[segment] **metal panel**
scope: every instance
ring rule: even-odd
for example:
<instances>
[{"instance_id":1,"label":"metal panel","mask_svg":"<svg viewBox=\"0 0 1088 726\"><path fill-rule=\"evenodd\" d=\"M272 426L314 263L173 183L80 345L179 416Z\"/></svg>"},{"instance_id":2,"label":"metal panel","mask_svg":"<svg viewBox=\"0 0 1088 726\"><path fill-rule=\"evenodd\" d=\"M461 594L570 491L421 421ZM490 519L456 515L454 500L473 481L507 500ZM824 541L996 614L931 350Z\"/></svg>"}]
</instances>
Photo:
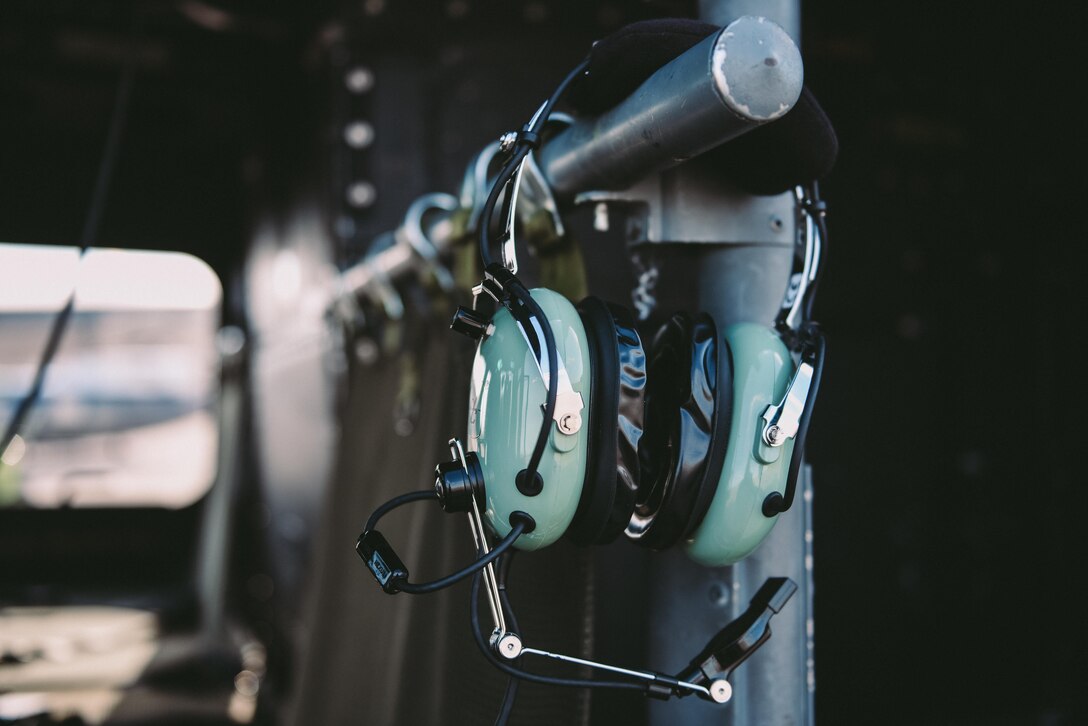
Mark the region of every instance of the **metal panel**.
<instances>
[{"instance_id":1,"label":"metal panel","mask_svg":"<svg viewBox=\"0 0 1088 726\"><path fill-rule=\"evenodd\" d=\"M701 646L700 639L743 612L753 594L768 576L788 576L799 585L799 591L773 623L771 639L733 675L734 699L723 713L703 703L650 704L650 724L800 725L814 723L814 683L812 600L811 472L803 466L800 484L802 494L753 555L730 568L705 569L691 563L675 552L657 560L652 570L651 621L655 626L648 659L655 663L681 663ZM685 191L675 197L676 204L662 204L662 220L675 209L684 208L682 221L653 242L713 241L698 256L699 298L689 303L711 313L721 326L740 321L771 323L786 287L791 249L785 242L794 239L793 206L787 195L763 199L732 193L701 177L694 165L684 165L671 173L680 178L670 182ZM721 25L745 13L758 12L783 24L796 39L799 34L800 2L791 0L759 5L756 11L749 2L703 0L699 7L702 18ZM709 239L716 228L711 222L725 210L745 224L717 225L718 240ZM772 224L782 235L767 233Z\"/></svg>"}]
</instances>

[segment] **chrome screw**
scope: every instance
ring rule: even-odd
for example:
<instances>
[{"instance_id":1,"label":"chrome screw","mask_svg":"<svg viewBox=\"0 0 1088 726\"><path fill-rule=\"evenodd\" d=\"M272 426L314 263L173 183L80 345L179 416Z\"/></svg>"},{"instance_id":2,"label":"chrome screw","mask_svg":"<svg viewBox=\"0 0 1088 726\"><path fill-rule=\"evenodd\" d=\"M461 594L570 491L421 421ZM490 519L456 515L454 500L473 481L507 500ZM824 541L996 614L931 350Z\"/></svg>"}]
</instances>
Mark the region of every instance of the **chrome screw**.
<instances>
[{"instance_id":1,"label":"chrome screw","mask_svg":"<svg viewBox=\"0 0 1088 726\"><path fill-rule=\"evenodd\" d=\"M779 436L781 432L780 426L772 425L766 430L766 442L772 446L776 446L779 442Z\"/></svg>"}]
</instances>

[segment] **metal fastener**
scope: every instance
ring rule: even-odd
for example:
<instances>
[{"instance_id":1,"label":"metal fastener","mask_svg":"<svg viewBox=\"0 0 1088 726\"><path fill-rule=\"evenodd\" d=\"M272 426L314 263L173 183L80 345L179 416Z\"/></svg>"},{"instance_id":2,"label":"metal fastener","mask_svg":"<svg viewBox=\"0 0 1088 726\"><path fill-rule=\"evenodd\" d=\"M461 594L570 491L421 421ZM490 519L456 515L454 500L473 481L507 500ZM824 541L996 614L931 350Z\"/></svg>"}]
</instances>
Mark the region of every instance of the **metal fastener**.
<instances>
[{"instance_id":1,"label":"metal fastener","mask_svg":"<svg viewBox=\"0 0 1088 726\"><path fill-rule=\"evenodd\" d=\"M765 439L768 444L772 446L776 446L781 432L780 426L774 425L768 427L765 433Z\"/></svg>"},{"instance_id":2,"label":"metal fastener","mask_svg":"<svg viewBox=\"0 0 1088 726\"><path fill-rule=\"evenodd\" d=\"M359 181L350 185L347 190L346 196L350 205L357 208L363 208L371 206L376 201L377 191L372 183L365 181Z\"/></svg>"},{"instance_id":3,"label":"metal fastener","mask_svg":"<svg viewBox=\"0 0 1088 726\"><path fill-rule=\"evenodd\" d=\"M581 425L581 417L575 413L570 413L562 416L557 423L559 429L562 433L570 435L578 432Z\"/></svg>"},{"instance_id":4,"label":"metal fastener","mask_svg":"<svg viewBox=\"0 0 1088 726\"><path fill-rule=\"evenodd\" d=\"M353 121L345 127L343 134L345 142L351 147L355 149L363 149L370 145L374 140L375 135L374 128L368 123L364 121Z\"/></svg>"},{"instance_id":5,"label":"metal fastener","mask_svg":"<svg viewBox=\"0 0 1088 726\"><path fill-rule=\"evenodd\" d=\"M712 682L708 690L713 700L718 703L726 703L731 699L732 693L732 687L726 680L721 679Z\"/></svg>"},{"instance_id":6,"label":"metal fastener","mask_svg":"<svg viewBox=\"0 0 1088 726\"><path fill-rule=\"evenodd\" d=\"M516 635L508 633L499 639L497 645L497 649L501 657L511 660L518 657L521 653L523 647L520 638Z\"/></svg>"},{"instance_id":7,"label":"metal fastener","mask_svg":"<svg viewBox=\"0 0 1088 726\"><path fill-rule=\"evenodd\" d=\"M364 93L370 90L374 85L374 73L367 68L358 66L349 70L345 77L345 84L350 92L358 94Z\"/></svg>"}]
</instances>

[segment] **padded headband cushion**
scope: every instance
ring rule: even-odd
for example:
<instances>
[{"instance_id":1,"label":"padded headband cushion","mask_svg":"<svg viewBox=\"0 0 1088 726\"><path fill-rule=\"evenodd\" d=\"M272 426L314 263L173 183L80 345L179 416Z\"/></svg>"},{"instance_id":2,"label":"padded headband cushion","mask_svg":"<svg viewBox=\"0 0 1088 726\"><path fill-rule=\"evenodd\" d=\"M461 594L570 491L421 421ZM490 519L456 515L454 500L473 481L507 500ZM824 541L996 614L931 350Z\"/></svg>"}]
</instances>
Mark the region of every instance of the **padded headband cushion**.
<instances>
[{"instance_id":1,"label":"padded headband cushion","mask_svg":"<svg viewBox=\"0 0 1088 726\"><path fill-rule=\"evenodd\" d=\"M794 107L782 118L754 129L704 154L702 158L745 191L758 195L776 194L826 176L834 165L838 152L838 141L830 120L806 86ZM568 98L575 111L582 115L598 115L620 103L659 68L720 29L716 26L694 20L673 18L642 21L626 26L593 46L586 73L569 91Z\"/></svg>"},{"instance_id":2,"label":"padded headband cushion","mask_svg":"<svg viewBox=\"0 0 1088 726\"><path fill-rule=\"evenodd\" d=\"M567 533L573 542L584 545L610 542L623 531L633 511L639 479L638 451L643 431L644 394L646 385L646 355L630 313L625 309L591 297L582 301L578 306L588 341L593 372L586 474L579 505Z\"/></svg>"},{"instance_id":3,"label":"padded headband cushion","mask_svg":"<svg viewBox=\"0 0 1088 726\"><path fill-rule=\"evenodd\" d=\"M693 319L680 312L661 328L652 345L647 396L647 431L640 452L642 485L637 506L627 531L628 536L644 546L660 549L673 545L693 528L691 519L704 517L720 473L727 436L718 431L719 407L730 408L719 393L723 385L731 389L731 376L724 381L719 378L719 337L712 319L704 313Z\"/></svg>"}]
</instances>

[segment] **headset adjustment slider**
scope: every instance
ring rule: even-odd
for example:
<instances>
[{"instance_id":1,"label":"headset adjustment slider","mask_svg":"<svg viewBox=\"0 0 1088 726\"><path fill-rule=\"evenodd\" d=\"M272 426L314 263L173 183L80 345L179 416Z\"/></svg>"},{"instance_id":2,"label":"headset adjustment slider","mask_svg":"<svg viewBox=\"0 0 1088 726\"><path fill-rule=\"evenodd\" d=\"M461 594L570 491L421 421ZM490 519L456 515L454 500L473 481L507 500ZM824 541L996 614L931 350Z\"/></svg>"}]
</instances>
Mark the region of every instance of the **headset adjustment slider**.
<instances>
[{"instance_id":1,"label":"headset adjustment slider","mask_svg":"<svg viewBox=\"0 0 1088 726\"><path fill-rule=\"evenodd\" d=\"M801 418L807 404L813 375L813 367L809 362L802 360L782 399L778 404L768 406L762 415L764 422L761 438L763 443L771 447L782 447L788 439L793 439L799 430Z\"/></svg>"}]
</instances>

